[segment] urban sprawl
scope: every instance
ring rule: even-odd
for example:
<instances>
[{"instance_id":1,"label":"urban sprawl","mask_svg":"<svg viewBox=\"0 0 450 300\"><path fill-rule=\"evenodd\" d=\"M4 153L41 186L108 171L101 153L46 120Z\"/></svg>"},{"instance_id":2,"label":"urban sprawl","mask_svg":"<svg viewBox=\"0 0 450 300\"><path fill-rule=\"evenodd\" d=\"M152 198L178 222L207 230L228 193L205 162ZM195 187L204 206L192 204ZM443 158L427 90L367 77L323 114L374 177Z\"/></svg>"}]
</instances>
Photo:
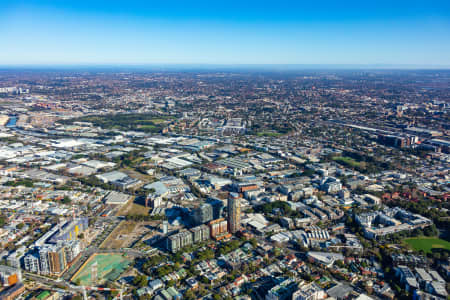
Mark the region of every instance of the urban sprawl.
<instances>
[{"instance_id":1,"label":"urban sprawl","mask_svg":"<svg viewBox=\"0 0 450 300\"><path fill-rule=\"evenodd\" d=\"M193 70L189 71L99 70L12 70L0 70L0 299L262 299L266 300L371 299L448 299L450 272L450 71L349 70L335 71Z\"/></svg>"}]
</instances>

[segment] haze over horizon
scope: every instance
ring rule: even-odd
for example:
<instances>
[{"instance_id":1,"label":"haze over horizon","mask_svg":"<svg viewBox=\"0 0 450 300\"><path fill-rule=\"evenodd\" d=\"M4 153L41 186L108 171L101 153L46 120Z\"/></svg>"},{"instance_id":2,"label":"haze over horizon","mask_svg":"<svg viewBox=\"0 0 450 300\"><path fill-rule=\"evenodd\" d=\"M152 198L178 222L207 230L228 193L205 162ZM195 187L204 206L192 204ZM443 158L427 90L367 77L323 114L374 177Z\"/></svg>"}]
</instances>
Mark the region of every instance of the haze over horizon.
<instances>
[{"instance_id":1,"label":"haze over horizon","mask_svg":"<svg viewBox=\"0 0 450 300\"><path fill-rule=\"evenodd\" d=\"M0 13L0 33L2 37L0 56L0 65L175 65L179 64L212 65L325 65L345 66L349 65L443 67L450 67L450 1L379 1L371 3L362 3L358 1L346 1L345 5L337 1L327 0L314 3L302 1L248 1L241 3L234 1L215 3L204 1L127 1L125 7L122 1L79 1L75 2L42 0L16 1L6 0Z\"/></svg>"}]
</instances>

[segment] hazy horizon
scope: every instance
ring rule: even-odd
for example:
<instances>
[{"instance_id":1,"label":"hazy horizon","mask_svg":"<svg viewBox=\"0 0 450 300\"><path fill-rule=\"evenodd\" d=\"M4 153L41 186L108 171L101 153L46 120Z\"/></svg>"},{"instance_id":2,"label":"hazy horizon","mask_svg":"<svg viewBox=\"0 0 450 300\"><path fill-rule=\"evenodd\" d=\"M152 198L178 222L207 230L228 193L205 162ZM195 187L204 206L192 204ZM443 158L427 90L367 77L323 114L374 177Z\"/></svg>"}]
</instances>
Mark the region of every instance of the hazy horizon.
<instances>
[{"instance_id":1,"label":"hazy horizon","mask_svg":"<svg viewBox=\"0 0 450 300\"><path fill-rule=\"evenodd\" d=\"M122 63L106 64L87 63L83 64L62 64L0 64L0 70L46 70L44 69L54 70L100 69L115 70L127 69L136 70L169 70L173 71L194 70L222 71L239 70L245 70L287 71L312 71L316 70L337 71L341 70L345 71L358 70L376 70L380 71L384 70L388 71L399 70L397 71L432 70L441 70L443 71L450 70L450 65L425 65L403 64L202 64L164 63L120 64Z\"/></svg>"}]
</instances>

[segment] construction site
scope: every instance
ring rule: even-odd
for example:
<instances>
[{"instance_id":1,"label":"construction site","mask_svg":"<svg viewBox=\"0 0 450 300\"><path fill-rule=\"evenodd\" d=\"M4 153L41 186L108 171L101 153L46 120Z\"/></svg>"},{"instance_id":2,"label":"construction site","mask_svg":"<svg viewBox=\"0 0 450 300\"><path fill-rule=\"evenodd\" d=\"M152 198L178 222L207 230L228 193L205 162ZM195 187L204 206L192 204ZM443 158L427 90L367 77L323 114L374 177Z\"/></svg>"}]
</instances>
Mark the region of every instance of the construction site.
<instances>
[{"instance_id":1,"label":"construction site","mask_svg":"<svg viewBox=\"0 0 450 300\"><path fill-rule=\"evenodd\" d=\"M71 282L83 286L94 286L103 284L108 281L113 281L117 279L123 271L124 271L128 268L132 261L123 254L111 253L96 253L89 258L71 278Z\"/></svg>"},{"instance_id":2,"label":"construction site","mask_svg":"<svg viewBox=\"0 0 450 300\"><path fill-rule=\"evenodd\" d=\"M158 221L134 222L136 221L122 221L106 238L100 245L99 248L104 249L115 249L132 248L134 244L150 233L154 233L154 228L158 225Z\"/></svg>"}]
</instances>

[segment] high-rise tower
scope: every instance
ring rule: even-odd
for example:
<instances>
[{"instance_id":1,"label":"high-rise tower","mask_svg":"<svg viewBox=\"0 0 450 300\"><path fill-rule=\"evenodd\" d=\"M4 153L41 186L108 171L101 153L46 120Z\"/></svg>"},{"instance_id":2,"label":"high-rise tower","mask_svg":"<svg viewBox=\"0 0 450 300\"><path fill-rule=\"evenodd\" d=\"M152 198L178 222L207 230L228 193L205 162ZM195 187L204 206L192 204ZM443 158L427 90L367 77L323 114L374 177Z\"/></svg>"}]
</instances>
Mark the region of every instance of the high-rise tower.
<instances>
[{"instance_id":1,"label":"high-rise tower","mask_svg":"<svg viewBox=\"0 0 450 300\"><path fill-rule=\"evenodd\" d=\"M241 204L241 199L239 194L231 192L229 196L227 205L228 213L228 224L229 232L234 234L235 233L240 230L240 226Z\"/></svg>"}]
</instances>

